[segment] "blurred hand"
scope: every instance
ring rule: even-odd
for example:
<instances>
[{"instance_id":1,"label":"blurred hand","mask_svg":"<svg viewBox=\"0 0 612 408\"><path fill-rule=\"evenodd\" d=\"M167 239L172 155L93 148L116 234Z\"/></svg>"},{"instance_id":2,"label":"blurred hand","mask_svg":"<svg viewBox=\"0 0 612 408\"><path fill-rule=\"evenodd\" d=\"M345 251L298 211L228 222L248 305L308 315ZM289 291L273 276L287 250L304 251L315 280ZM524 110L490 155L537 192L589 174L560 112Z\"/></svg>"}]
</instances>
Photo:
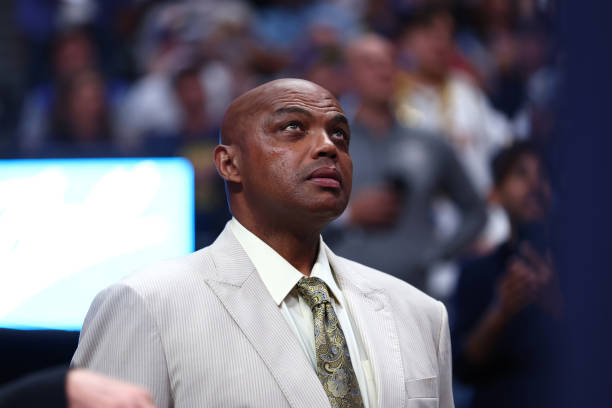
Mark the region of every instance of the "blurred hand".
<instances>
[{"instance_id":1,"label":"blurred hand","mask_svg":"<svg viewBox=\"0 0 612 408\"><path fill-rule=\"evenodd\" d=\"M455 131L448 134L451 140L453 145L459 147L460 150L465 150L470 147L474 144L474 137L469 134L465 132L459 131Z\"/></svg>"},{"instance_id":2,"label":"blurred hand","mask_svg":"<svg viewBox=\"0 0 612 408\"><path fill-rule=\"evenodd\" d=\"M66 391L69 408L155 408L151 395L146 389L100 375L81 369L74 369L69 371L66 381Z\"/></svg>"},{"instance_id":3,"label":"blurred hand","mask_svg":"<svg viewBox=\"0 0 612 408\"><path fill-rule=\"evenodd\" d=\"M542 255L529 243L525 242L520 249L523 256L529 263L533 270L538 288L537 299L539 306L553 316L560 316L562 307L562 296L558 281L553 264L551 254L547 252L546 256Z\"/></svg>"},{"instance_id":4,"label":"blurred hand","mask_svg":"<svg viewBox=\"0 0 612 408\"><path fill-rule=\"evenodd\" d=\"M363 190L351 198L350 215L350 223L366 228L387 228L392 226L397 220L400 210L400 199L397 193L388 188L379 187L381 188L371 188Z\"/></svg>"},{"instance_id":5,"label":"blurred hand","mask_svg":"<svg viewBox=\"0 0 612 408\"><path fill-rule=\"evenodd\" d=\"M539 280L536 273L530 265L520 258L515 258L509 265L506 273L502 278L497 288L498 302L497 306L501 316L505 319L511 318L535 300L539 286Z\"/></svg>"},{"instance_id":6,"label":"blurred hand","mask_svg":"<svg viewBox=\"0 0 612 408\"><path fill-rule=\"evenodd\" d=\"M549 284L553 277L553 271L551 258L549 253L546 257L539 254L530 243L524 242L520 247L520 251L522 255L528 262L535 276L537 284L542 288Z\"/></svg>"}]
</instances>

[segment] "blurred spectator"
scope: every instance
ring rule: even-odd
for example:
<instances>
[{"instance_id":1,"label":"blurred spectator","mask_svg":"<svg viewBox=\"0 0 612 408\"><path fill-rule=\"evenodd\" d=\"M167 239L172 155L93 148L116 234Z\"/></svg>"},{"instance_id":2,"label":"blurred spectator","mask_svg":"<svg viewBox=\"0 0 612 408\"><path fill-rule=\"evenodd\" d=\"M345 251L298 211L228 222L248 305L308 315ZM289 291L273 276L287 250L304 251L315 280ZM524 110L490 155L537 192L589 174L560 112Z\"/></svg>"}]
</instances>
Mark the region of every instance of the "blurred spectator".
<instances>
[{"instance_id":1,"label":"blurred spectator","mask_svg":"<svg viewBox=\"0 0 612 408\"><path fill-rule=\"evenodd\" d=\"M213 151L218 142L219 133L217 125L208 115L206 94L202 83L200 71L195 67L190 67L179 71L170 81L171 91L170 97L176 102L176 118L177 122L174 128L166 129L151 129L142 135L142 141L138 150L139 154L158 156L182 156L190 160L194 168L195 180L195 215L196 247L200 248L211 243L213 238L219 234L230 217L226 202L223 182L218 176L212 158Z\"/></svg>"},{"instance_id":2,"label":"blurred spectator","mask_svg":"<svg viewBox=\"0 0 612 408\"><path fill-rule=\"evenodd\" d=\"M30 86L34 86L42 82L49 80L49 71L52 71L52 62L49 57L50 40L57 34L58 28L56 22L56 16L61 5L59 1L22 0L15 2L9 2L14 4L14 19L16 23L19 34L23 37L24 47L24 58L27 63L26 67L28 84Z\"/></svg>"},{"instance_id":3,"label":"blurred spectator","mask_svg":"<svg viewBox=\"0 0 612 408\"><path fill-rule=\"evenodd\" d=\"M199 69L195 66L180 70L173 78L168 79L169 93L168 97L176 103L175 124L169 128L160 127L143 130L142 140L140 149L148 155L174 155L186 144L203 140L217 142L217 132L216 125L209 117L207 111L207 100Z\"/></svg>"},{"instance_id":4,"label":"blurred spectator","mask_svg":"<svg viewBox=\"0 0 612 408\"><path fill-rule=\"evenodd\" d=\"M312 28L308 36L302 44L302 48L298 49L288 73L288 76L303 76L307 79L318 84L327 89L339 99L346 91L347 81L345 69L344 52L342 44L337 32L330 27L322 26L317 26Z\"/></svg>"},{"instance_id":5,"label":"blurred spectator","mask_svg":"<svg viewBox=\"0 0 612 408\"><path fill-rule=\"evenodd\" d=\"M345 92L347 84L346 77L341 57L341 49L331 48L322 51L320 54L314 57L312 62L308 65L305 71L305 78L325 88L338 98Z\"/></svg>"},{"instance_id":6,"label":"blurred spectator","mask_svg":"<svg viewBox=\"0 0 612 408\"><path fill-rule=\"evenodd\" d=\"M196 2L162 3L151 9L145 17L140 32L136 55L144 75L129 91L121 115L119 135L122 150L135 154L163 156L179 155L188 158L194 166L195 175L196 247L206 246L220 232L229 217L223 184L217 175L212 160L212 152L218 141L218 127L220 115L237 92L251 80L244 73L249 56L248 39L249 8L239 1L229 1L222 4L214 2Z\"/></svg>"},{"instance_id":7,"label":"blurred spectator","mask_svg":"<svg viewBox=\"0 0 612 408\"><path fill-rule=\"evenodd\" d=\"M86 29L79 27L59 33L54 43L52 52L53 60L53 79L49 82L41 84L28 94L23 109L20 128L20 148L25 155L49 155L43 151L55 142L90 141L112 140L112 132L111 117L123 94L123 82L115 80L104 81L97 67L98 63L94 45ZM95 125L102 126L94 130ZM62 154L56 151L51 154ZM93 127L86 130L86 126Z\"/></svg>"},{"instance_id":8,"label":"blurred spectator","mask_svg":"<svg viewBox=\"0 0 612 408\"><path fill-rule=\"evenodd\" d=\"M165 148L165 154L175 154L185 157L190 160L194 168L195 178L195 211L196 247L199 248L210 244L221 231L230 217L226 201L223 181L218 176L212 158L214 148L218 144L219 130L208 117L206 108L207 100L198 69L189 68L178 72L173 81L174 93L180 108L180 128L177 134L166 137L175 148ZM149 140L149 150L151 145Z\"/></svg>"},{"instance_id":9,"label":"blurred spectator","mask_svg":"<svg viewBox=\"0 0 612 408\"><path fill-rule=\"evenodd\" d=\"M204 138L212 132L214 127L208 118L206 107L206 100L205 91L201 83L198 69L185 69L176 75L173 82L174 90L181 108L182 138L186 140L195 140Z\"/></svg>"},{"instance_id":10,"label":"blurred spectator","mask_svg":"<svg viewBox=\"0 0 612 408\"><path fill-rule=\"evenodd\" d=\"M252 32L254 39L252 46L253 55L252 70L266 77L294 77L307 78L330 90L334 95L339 96L344 89L344 78L341 71L338 57L342 46L361 31L359 20L360 0L313 1L295 0L287 1L271 0L259 2L260 6L256 11L252 25Z\"/></svg>"},{"instance_id":11,"label":"blurred spectator","mask_svg":"<svg viewBox=\"0 0 612 408\"><path fill-rule=\"evenodd\" d=\"M57 33L71 30L75 27L87 26L97 50L100 54L99 68L108 76L122 76L131 74L130 61L127 50L131 45L130 38L132 29L137 23L139 14L156 0L80 0L76 1L22 0L8 3L14 3L14 9L11 14L17 25L24 44L24 55L28 62L27 76L29 88L51 80L54 63L47 53Z\"/></svg>"},{"instance_id":12,"label":"blurred spectator","mask_svg":"<svg viewBox=\"0 0 612 408\"><path fill-rule=\"evenodd\" d=\"M358 101L356 112L351 124L351 154L354 165L353 190L349 207L340 220L328 231L331 244L337 253L386 271L423 289L426 269L436 261L457 256L473 239L484 222L484 207L453 151L442 137L402 126L395 121L392 103L394 66L392 45L381 37L371 34L360 38L348 48L348 61L352 80ZM447 240L437 237L430 213L437 194L445 195L460 211L460 222L456 231Z\"/></svg>"},{"instance_id":13,"label":"blurred spectator","mask_svg":"<svg viewBox=\"0 0 612 408\"><path fill-rule=\"evenodd\" d=\"M119 132L121 145L126 150L136 152L143 148L144 139L152 133L177 134L182 126L181 107L173 90L172 77L186 67L199 66L199 77L209 103L206 104L207 114L211 120L220 121L220 116L234 96L241 91L243 86L250 87L249 80L244 73L244 63L249 60L245 38L248 34L247 26L250 18L250 10L242 2L228 1L221 4L214 2L191 2L163 3L148 12L141 26L135 51L136 59L143 76L137 80L128 93L121 115Z\"/></svg>"},{"instance_id":14,"label":"blurred spectator","mask_svg":"<svg viewBox=\"0 0 612 408\"><path fill-rule=\"evenodd\" d=\"M174 95L169 75L155 73L146 76L138 81L128 90L123 104L119 114L118 131L118 145L124 151L134 154L140 154L146 151L147 138L154 134L161 134L165 135L178 133L180 124L178 103Z\"/></svg>"},{"instance_id":15,"label":"blurred spectator","mask_svg":"<svg viewBox=\"0 0 612 408\"><path fill-rule=\"evenodd\" d=\"M485 89L490 97L493 106L503 112L509 117L513 116L521 104L524 96L524 82L519 69L520 60L518 40L514 34L518 23L519 2L504 0L480 1L470 3L461 15L466 21L458 20L457 46L475 67L479 82Z\"/></svg>"},{"instance_id":16,"label":"blurred spectator","mask_svg":"<svg viewBox=\"0 0 612 408\"><path fill-rule=\"evenodd\" d=\"M382 35L390 36L395 33L399 24L398 20L398 16L390 6L391 1L372 0L368 0L363 14L366 25L369 29Z\"/></svg>"},{"instance_id":17,"label":"blurred spectator","mask_svg":"<svg viewBox=\"0 0 612 408\"><path fill-rule=\"evenodd\" d=\"M288 52L301 42L310 31L325 27L337 33L343 42L352 38L358 33L360 28L358 24L359 14L359 6L349 1L335 1L273 0L257 10L256 16L253 26L254 33L265 48L271 48L280 52Z\"/></svg>"},{"instance_id":18,"label":"blurred spectator","mask_svg":"<svg viewBox=\"0 0 612 408\"><path fill-rule=\"evenodd\" d=\"M47 157L105 157L118 155L119 151L114 147L114 131L111 115L111 108L108 103L105 84L100 73L90 69L85 69L76 72L57 85L55 99L52 110L48 115L46 130L43 136L36 144L28 146L23 152L26 156Z\"/></svg>"},{"instance_id":19,"label":"blurred spectator","mask_svg":"<svg viewBox=\"0 0 612 408\"><path fill-rule=\"evenodd\" d=\"M407 21L404 31L399 40L400 48L400 55L406 70L399 77L397 95L397 111L400 122L405 125L443 133L447 135L467 170L470 178L482 196L486 195L491 184L491 180L488 165L491 155L504 144L509 143L512 137L509 123L505 117L491 108L485 95L468 75L470 68L460 57L454 48L453 41L454 20L447 8L435 6L424 6L414 10ZM460 66L463 73L453 70L453 66Z\"/></svg>"},{"instance_id":20,"label":"blurred spectator","mask_svg":"<svg viewBox=\"0 0 612 408\"><path fill-rule=\"evenodd\" d=\"M467 263L461 273L453 305L451 322L455 372L457 377L476 388L471 407L546 407L546 397L552 391L548 383L554 370L558 322L561 311L561 297L555 270L548 247L547 217L551 199L551 191L538 154L528 143L521 142L506 149L497 156L493 164L495 184L493 198L505 208L511 222L512 232L510 239L490 254Z\"/></svg>"},{"instance_id":21,"label":"blurred spectator","mask_svg":"<svg viewBox=\"0 0 612 408\"><path fill-rule=\"evenodd\" d=\"M527 83L526 90L526 98L522 107L515 119L515 127L517 135L520 139L528 139L542 149L550 148L553 141L553 136L555 128L555 113L559 106L557 97L560 80L558 70L551 66L544 66L531 75Z\"/></svg>"},{"instance_id":22,"label":"blurred spectator","mask_svg":"<svg viewBox=\"0 0 612 408\"><path fill-rule=\"evenodd\" d=\"M57 97L57 103L55 104L48 136L39 154L49 154L49 149L56 149L73 150L77 153L88 155L95 153L102 154L106 149L112 151L113 132L103 79L98 72L88 69L74 73L60 84Z\"/></svg>"},{"instance_id":23,"label":"blurred spectator","mask_svg":"<svg viewBox=\"0 0 612 408\"><path fill-rule=\"evenodd\" d=\"M510 118L514 117L521 108L526 96L526 84L532 74L548 62L550 51L549 37L546 33L548 24L544 13L551 2L543 2L535 0L497 0L473 2L463 10L462 16L464 21L460 21L457 36L458 47L476 68L480 80L491 100L493 106L504 113Z\"/></svg>"}]
</instances>

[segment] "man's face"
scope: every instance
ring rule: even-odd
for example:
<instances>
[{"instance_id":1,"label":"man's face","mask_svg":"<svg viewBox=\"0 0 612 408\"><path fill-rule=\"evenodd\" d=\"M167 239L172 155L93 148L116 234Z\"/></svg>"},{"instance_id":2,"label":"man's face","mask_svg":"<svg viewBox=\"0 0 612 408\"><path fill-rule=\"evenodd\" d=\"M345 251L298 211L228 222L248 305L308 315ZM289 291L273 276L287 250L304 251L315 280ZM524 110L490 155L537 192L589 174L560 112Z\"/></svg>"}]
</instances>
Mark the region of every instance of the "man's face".
<instances>
[{"instance_id":1,"label":"man's face","mask_svg":"<svg viewBox=\"0 0 612 408\"><path fill-rule=\"evenodd\" d=\"M356 51L351 63L351 70L354 83L361 97L369 102L380 103L385 103L389 101L393 92L393 85L394 65L391 45L380 41L370 41L365 43Z\"/></svg>"},{"instance_id":2,"label":"man's face","mask_svg":"<svg viewBox=\"0 0 612 408\"><path fill-rule=\"evenodd\" d=\"M175 91L178 99L183 109L189 113L197 113L202 114L205 110L205 95L200 81L198 77L194 75L183 76L176 84Z\"/></svg>"},{"instance_id":3,"label":"man's face","mask_svg":"<svg viewBox=\"0 0 612 408\"><path fill-rule=\"evenodd\" d=\"M349 199L352 182L352 161L349 155L349 145L350 131L344 114L338 102L324 89L303 80L271 87L257 100L259 110L243 129L246 133L241 152L241 184L249 206L258 211L266 212L273 217L289 216L303 223L314 215L321 221L328 222L342 213Z\"/></svg>"},{"instance_id":4,"label":"man's face","mask_svg":"<svg viewBox=\"0 0 612 408\"><path fill-rule=\"evenodd\" d=\"M452 43L453 23L452 18L446 14L441 14L432 18L432 21L425 25L414 29L408 36L405 42L406 46L413 52L417 60L418 69L430 75L441 76L446 75L453 47Z\"/></svg>"},{"instance_id":5,"label":"man's face","mask_svg":"<svg viewBox=\"0 0 612 408\"><path fill-rule=\"evenodd\" d=\"M513 222L518 223L531 223L541 221L545 216L549 206L550 200L550 188L548 183L542 172L539 159L534 154L526 153L519 158L503 181L500 186L496 187L496 192L502 204L508 213Z\"/></svg>"}]
</instances>

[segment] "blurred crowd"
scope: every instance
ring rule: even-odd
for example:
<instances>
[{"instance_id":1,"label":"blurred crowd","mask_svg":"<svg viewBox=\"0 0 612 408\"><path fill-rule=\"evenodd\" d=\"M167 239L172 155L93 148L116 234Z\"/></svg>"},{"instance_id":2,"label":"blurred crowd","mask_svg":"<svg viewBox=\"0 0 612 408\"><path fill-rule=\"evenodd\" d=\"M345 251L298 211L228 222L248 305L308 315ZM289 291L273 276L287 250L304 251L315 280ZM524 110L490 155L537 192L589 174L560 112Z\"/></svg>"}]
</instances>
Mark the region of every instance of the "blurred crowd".
<instances>
[{"instance_id":1,"label":"blurred crowd","mask_svg":"<svg viewBox=\"0 0 612 408\"><path fill-rule=\"evenodd\" d=\"M0 44L0 157L63 157L184 156L192 162L196 176L196 221L197 247L205 246L219 233L228 218L223 187L211 161L222 113L234 97L255 86L278 77L301 77L322 85L338 97L350 120L352 133L350 150L355 164L353 193L347 211L324 232L329 245L340 254L396 275L446 302L451 312L458 377L477 386L475 394L464 398L475 406L506 406L488 397L535 381L525 373L540 375L531 358L549 347L537 333L553 324L561 303L548 247L546 222L554 205L546 153L554 142L559 57L553 35L554 0L223 0L162 1L158 0L23 0L1 5ZM526 401L517 400L507 406L527 406Z\"/></svg>"}]
</instances>

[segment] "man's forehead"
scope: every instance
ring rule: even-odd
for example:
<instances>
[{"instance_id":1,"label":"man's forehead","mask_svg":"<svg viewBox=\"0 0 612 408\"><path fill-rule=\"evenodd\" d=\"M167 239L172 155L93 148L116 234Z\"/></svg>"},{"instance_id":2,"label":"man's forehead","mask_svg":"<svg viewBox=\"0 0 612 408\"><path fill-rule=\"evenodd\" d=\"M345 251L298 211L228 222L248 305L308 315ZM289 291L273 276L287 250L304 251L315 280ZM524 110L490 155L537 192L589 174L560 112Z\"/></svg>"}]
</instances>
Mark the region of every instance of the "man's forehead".
<instances>
[{"instance_id":1,"label":"man's forehead","mask_svg":"<svg viewBox=\"0 0 612 408\"><path fill-rule=\"evenodd\" d=\"M339 103L333 95L325 89L309 82L303 81L304 82L283 83L272 86L264 91L261 96L261 107L270 112L274 113L279 112L283 113L292 111L297 112L301 109L308 110L317 110L334 111L342 113L343 111Z\"/></svg>"},{"instance_id":2,"label":"man's forehead","mask_svg":"<svg viewBox=\"0 0 612 408\"><path fill-rule=\"evenodd\" d=\"M222 122L221 128L222 140L223 144L231 144L242 139L241 135L245 135L245 129L250 128L253 122L275 114L299 109L315 114L333 114L338 117L344 117L344 113L338 101L329 91L311 82L300 79L281 79L272 81L250 90L233 101L228 108Z\"/></svg>"}]
</instances>

